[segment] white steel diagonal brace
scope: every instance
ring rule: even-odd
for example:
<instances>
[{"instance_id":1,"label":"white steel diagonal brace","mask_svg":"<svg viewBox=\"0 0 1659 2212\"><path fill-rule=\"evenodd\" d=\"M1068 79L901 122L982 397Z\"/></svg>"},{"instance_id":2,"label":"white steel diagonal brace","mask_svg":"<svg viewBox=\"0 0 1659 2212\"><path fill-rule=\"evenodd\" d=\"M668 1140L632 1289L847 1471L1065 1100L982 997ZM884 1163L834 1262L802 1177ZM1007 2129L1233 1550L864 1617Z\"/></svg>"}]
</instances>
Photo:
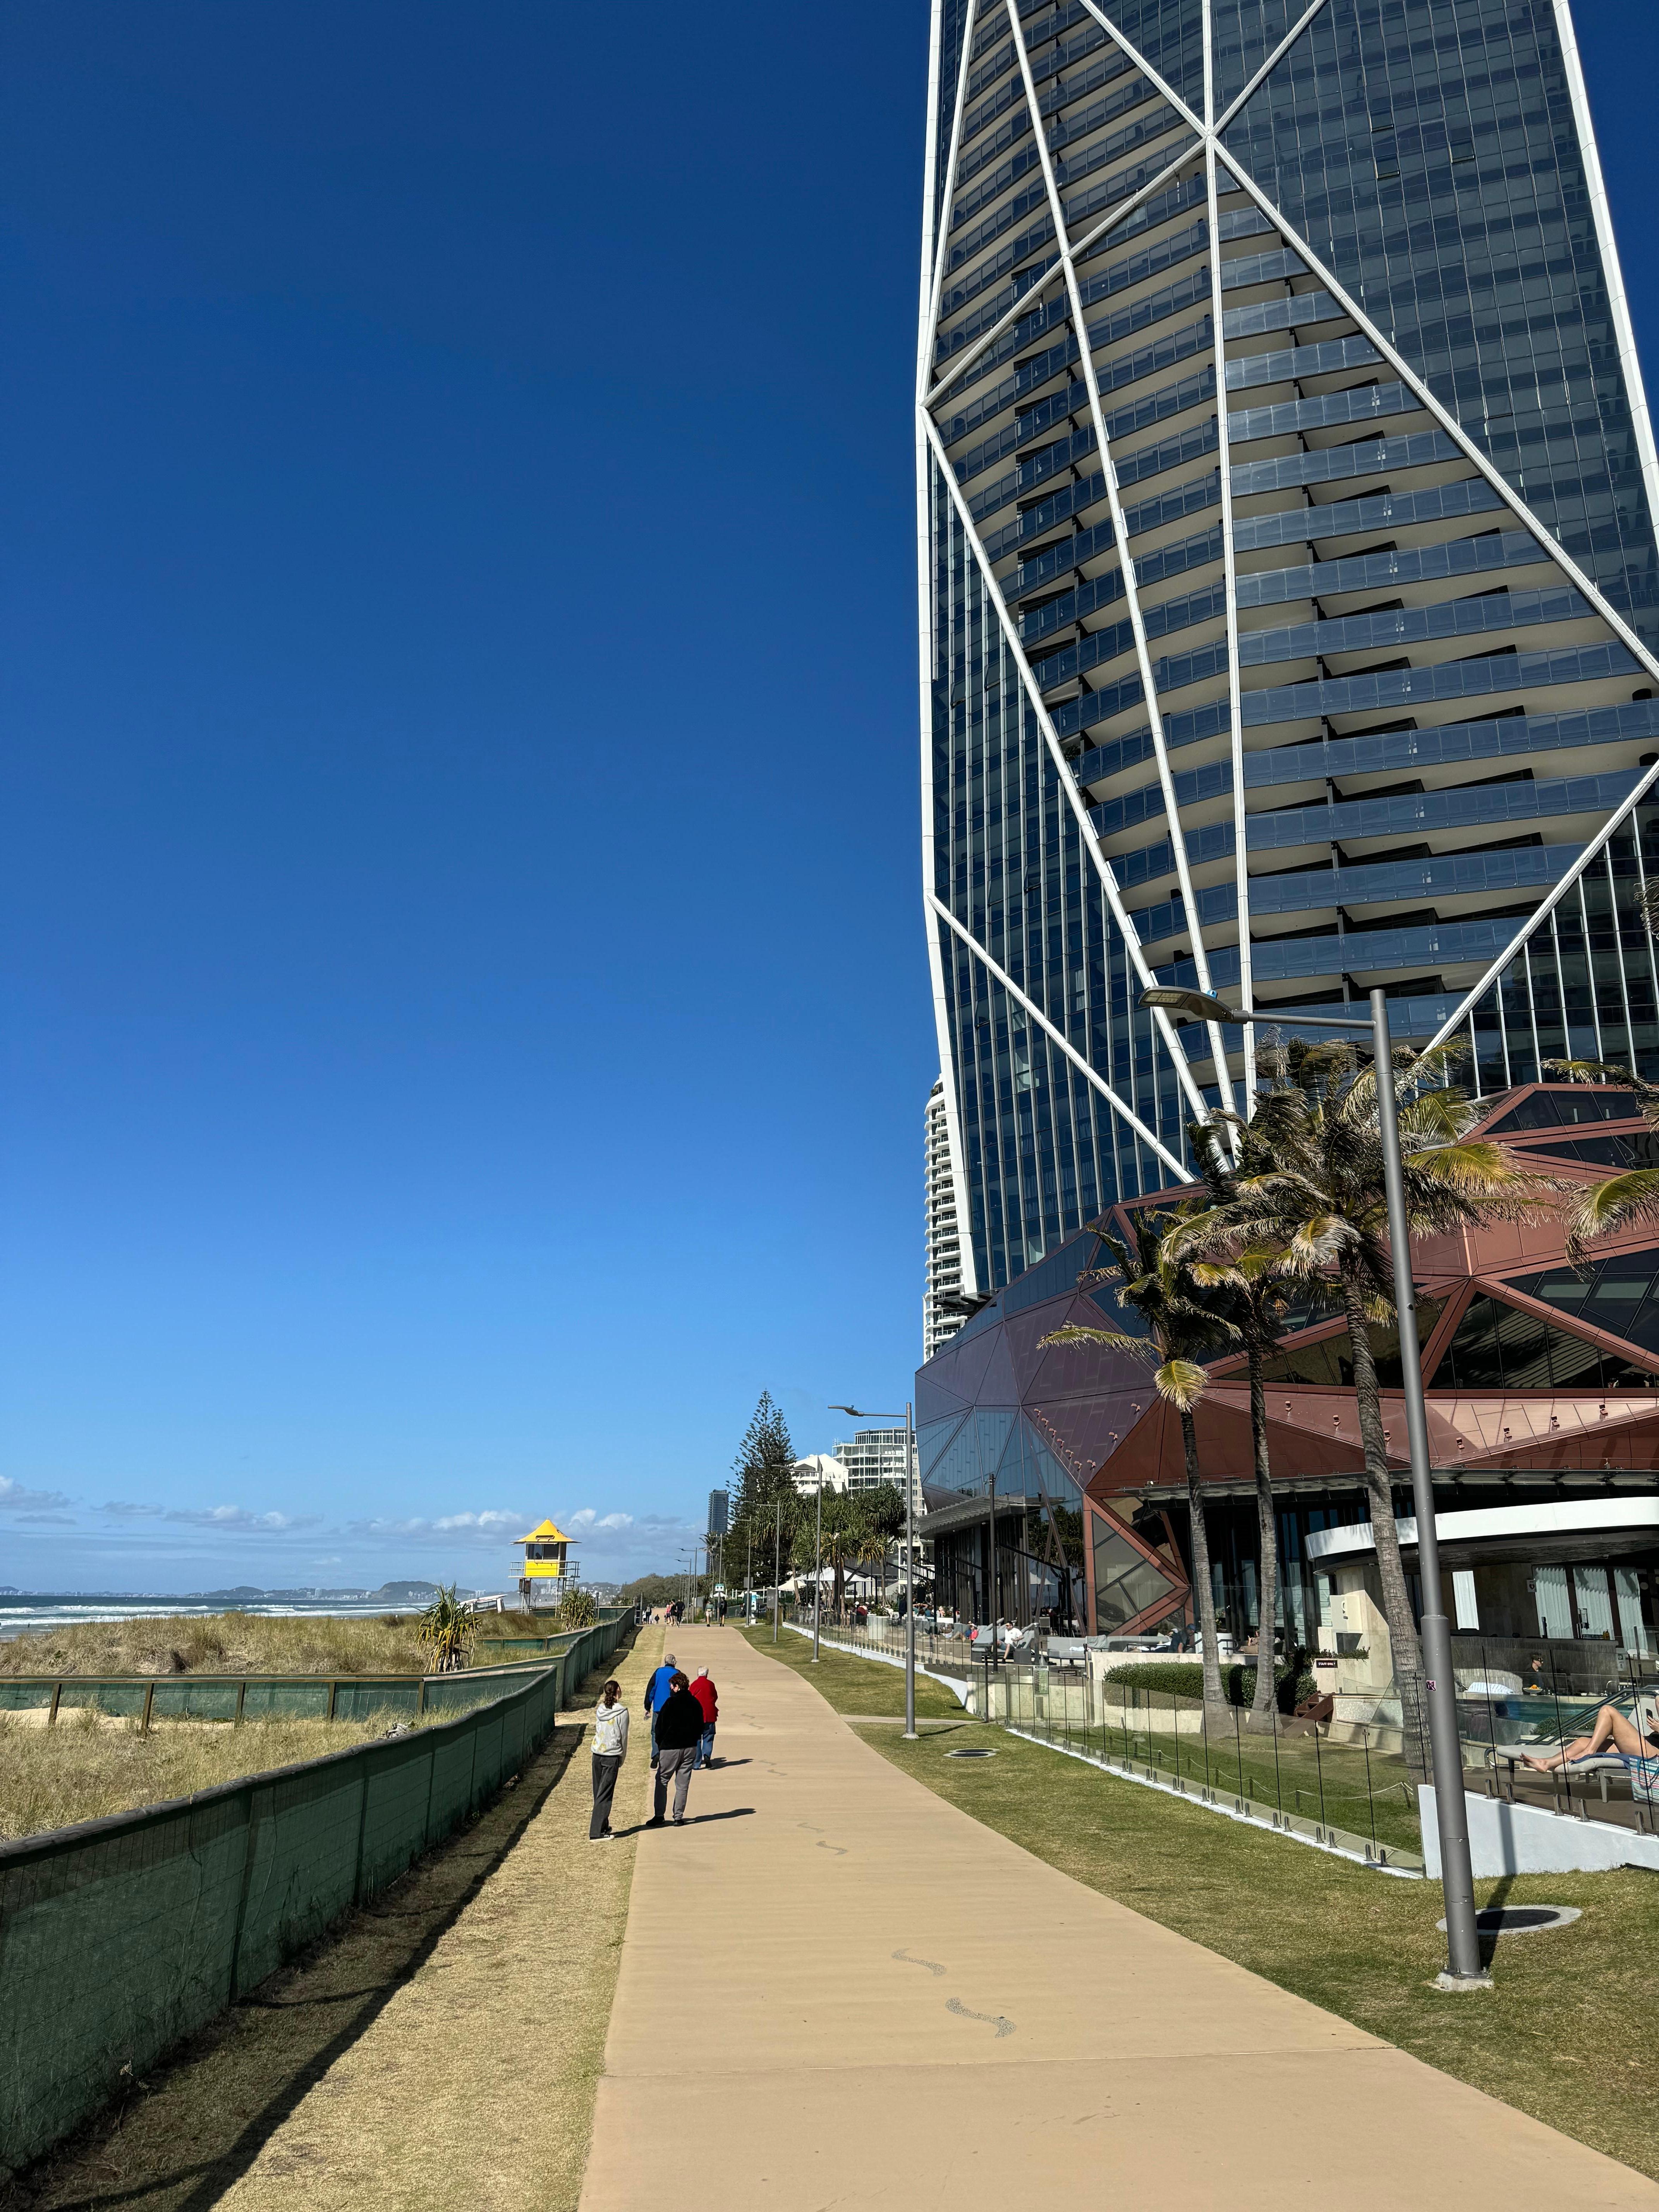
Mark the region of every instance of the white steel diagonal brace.
<instances>
[{"instance_id":1,"label":"white steel diagonal brace","mask_svg":"<svg viewBox=\"0 0 1659 2212\"><path fill-rule=\"evenodd\" d=\"M986 332L969 347L963 347L961 359L943 375L927 395L925 404L931 408L991 348L1013 322L1062 282L1061 252L1052 267L1023 293ZM1072 258L1081 258L1092 252L1100 241L1194 161L1199 149L1184 139L1178 151L1164 167L1069 249Z\"/></svg>"},{"instance_id":2,"label":"white steel diagonal brace","mask_svg":"<svg viewBox=\"0 0 1659 2212\"><path fill-rule=\"evenodd\" d=\"M1127 911L1113 871L1102 853L1080 792L1061 749L1057 734L964 497L947 463L936 426L925 410L919 417L998 620L1004 642L1015 664L1065 795L1077 821L1085 848L1091 855L1131 961L1144 986L1151 987L1156 980ZM1198 1119L1208 1120L1210 1111L1168 1015L1159 1009L1153 1015L1177 1077Z\"/></svg>"},{"instance_id":3,"label":"white steel diagonal brace","mask_svg":"<svg viewBox=\"0 0 1659 2212\"><path fill-rule=\"evenodd\" d=\"M1206 953L1199 928L1196 902L1186 850L1183 828L1176 796L1114 461L1109 447L1091 346L1075 268L1067 241L1064 214L1037 104L1035 86L1015 0L1006 1L1046 189L1061 250L1064 273L1125 591L1125 599L1144 695L1179 888L1191 925L1194 958L1200 986L1207 994L1212 989ZM1208 1024L1217 1079L1225 1095L1227 1075L1224 1045L1218 1024ZM1218 410L1224 408L1224 393L1218 396ZM1218 363L1219 331L1216 332Z\"/></svg>"},{"instance_id":4,"label":"white steel diagonal brace","mask_svg":"<svg viewBox=\"0 0 1659 2212\"><path fill-rule=\"evenodd\" d=\"M955 187L978 0L969 0L962 35L962 49L951 131L942 191L932 192L927 220L931 227L935 204L945 219L939 222L933 255L933 280L923 319L922 353L918 368L918 399L929 373L948 254L950 231L949 210Z\"/></svg>"},{"instance_id":5,"label":"white steel diagonal brace","mask_svg":"<svg viewBox=\"0 0 1659 2212\"><path fill-rule=\"evenodd\" d=\"M1646 671L1659 681L1659 661L1542 524L1506 477L1495 466L1370 317L1269 199L1236 162L1228 161L1229 173L1269 218L1350 319L1358 325L1394 370L1546 551L1601 615ZM1508 945L1437 1031L1431 1044L1441 1044L1461 1026L1479 999L1522 949L1595 857L1659 781L1659 763L1653 764L1576 860L1522 924Z\"/></svg>"},{"instance_id":6,"label":"white steel diagonal brace","mask_svg":"<svg viewBox=\"0 0 1659 2212\"><path fill-rule=\"evenodd\" d=\"M1206 129L1205 157L1218 424L1218 442L1228 671L1229 729L1235 841L1234 862L1241 1004L1254 1004L1239 647L1224 319L1224 290L1219 228L1218 167L1213 131ZM1206 125L1214 114L1211 0L1202 0ZM1245 1024L1243 1030L1243 1090L1247 1115L1256 1089L1254 1024ZM1201 933L1201 918L1189 908L1189 923L1195 938Z\"/></svg>"},{"instance_id":7,"label":"white steel diagonal brace","mask_svg":"<svg viewBox=\"0 0 1659 2212\"><path fill-rule=\"evenodd\" d=\"M1158 1137L1000 965L946 904L930 890L924 893L928 904L994 977L1009 996L1019 1005L1086 1079L1100 1092L1114 1110L1174 1173L1180 1182L1190 1181L1190 1170Z\"/></svg>"},{"instance_id":8,"label":"white steel diagonal brace","mask_svg":"<svg viewBox=\"0 0 1659 2212\"><path fill-rule=\"evenodd\" d=\"M931 887L936 870L932 720L936 641L933 587L931 456L921 427L919 406L915 441L922 863L923 887ZM945 1075L943 1097L959 1237L962 1287L972 1296L979 1286L959 1101L954 1072L957 1065L937 927L929 914L925 932L940 1067ZM916 380L918 400L930 371L938 298L933 273L942 246L935 240L936 208L943 205L936 191L939 58L942 51L943 0L933 0L923 198ZM971 42L971 28L964 34L951 152L956 154Z\"/></svg>"}]
</instances>

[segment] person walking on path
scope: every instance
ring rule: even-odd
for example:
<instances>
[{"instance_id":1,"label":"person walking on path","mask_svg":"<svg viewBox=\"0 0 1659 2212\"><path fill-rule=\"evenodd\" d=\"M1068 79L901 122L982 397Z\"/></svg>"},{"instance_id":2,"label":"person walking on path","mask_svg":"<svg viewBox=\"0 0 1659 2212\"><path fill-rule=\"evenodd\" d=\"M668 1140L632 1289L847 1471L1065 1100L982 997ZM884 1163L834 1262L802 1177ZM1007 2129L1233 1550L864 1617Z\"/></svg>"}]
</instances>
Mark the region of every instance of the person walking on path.
<instances>
[{"instance_id":1,"label":"person walking on path","mask_svg":"<svg viewBox=\"0 0 1659 2212\"><path fill-rule=\"evenodd\" d=\"M702 1705L691 1695L684 1673L676 1670L672 1675L668 1695L658 1709L656 1723L657 1753L653 1815L649 1826L663 1826L671 1778L675 1784L673 1825L683 1825L690 1776L697 1759L697 1750L704 1723Z\"/></svg>"},{"instance_id":2,"label":"person walking on path","mask_svg":"<svg viewBox=\"0 0 1659 2212\"><path fill-rule=\"evenodd\" d=\"M667 1652L663 1662L653 1672L647 1686L643 1698L644 1710L651 1717L651 1764L653 1769L658 1762L659 1744L657 1722L659 1714L670 1692L670 1686L675 1670L675 1655Z\"/></svg>"},{"instance_id":3,"label":"person walking on path","mask_svg":"<svg viewBox=\"0 0 1659 2212\"><path fill-rule=\"evenodd\" d=\"M613 1836L610 1817L617 1780L626 1753L629 1720L628 1707L621 1701L619 1683L613 1679L607 1681L595 1714L592 1760L593 1801L589 1840L611 1839Z\"/></svg>"},{"instance_id":4,"label":"person walking on path","mask_svg":"<svg viewBox=\"0 0 1659 2212\"><path fill-rule=\"evenodd\" d=\"M696 1700L702 1712L703 1723L698 1746L698 1765L705 1768L712 1766L718 1708L716 1689L704 1668L690 1684L690 1693Z\"/></svg>"}]
</instances>

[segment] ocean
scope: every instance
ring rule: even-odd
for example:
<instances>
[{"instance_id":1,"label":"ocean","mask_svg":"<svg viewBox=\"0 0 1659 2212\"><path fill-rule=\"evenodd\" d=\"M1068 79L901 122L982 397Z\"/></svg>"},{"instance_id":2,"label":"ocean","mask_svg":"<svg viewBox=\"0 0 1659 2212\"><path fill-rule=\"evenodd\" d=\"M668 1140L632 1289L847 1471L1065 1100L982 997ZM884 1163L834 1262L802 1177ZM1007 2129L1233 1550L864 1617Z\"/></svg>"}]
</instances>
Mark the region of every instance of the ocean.
<instances>
[{"instance_id":1,"label":"ocean","mask_svg":"<svg viewBox=\"0 0 1659 2212\"><path fill-rule=\"evenodd\" d=\"M234 1609L255 1615L282 1616L307 1615L364 1618L416 1609L427 1601L425 1595L308 1598L238 1591L185 1596L83 1593L58 1595L30 1593L0 1594L0 1641L29 1631L75 1623L157 1617L204 1617Z\"/></svg>"}]
</instances>

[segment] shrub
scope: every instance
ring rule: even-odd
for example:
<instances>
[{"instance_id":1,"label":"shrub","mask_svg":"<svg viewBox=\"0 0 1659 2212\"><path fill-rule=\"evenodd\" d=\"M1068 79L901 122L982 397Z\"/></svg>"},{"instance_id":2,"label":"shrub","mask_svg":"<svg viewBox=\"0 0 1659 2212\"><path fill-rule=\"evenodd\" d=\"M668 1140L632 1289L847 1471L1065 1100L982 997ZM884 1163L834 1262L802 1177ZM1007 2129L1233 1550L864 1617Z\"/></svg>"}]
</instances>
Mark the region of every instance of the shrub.
<instances>
[{"instance_id":1,"label":"shrub","mask_svg":"<svg viewBox=\"0 0 1659 2212\"><path fill-rule=\"evenodd\" d=\"M1156 1661L1117 1669L1109 1679L1118 1685L1132 1684L1140 1689L1201 1702L1203 1692L1201 1662ZM1298 1653L1279 1672L1277 1683L1277 1705L1281 1713L1291 1714L1299 1701L1316 1693L1317 1686L1311 1673L1305 1668L1304 1655ZM1249 1708L1255 1699L1257 1670L1254 1664L1235 1663L1223 1669L1223 1693L1231 1705Z\"/></svg>"}]
</instances>

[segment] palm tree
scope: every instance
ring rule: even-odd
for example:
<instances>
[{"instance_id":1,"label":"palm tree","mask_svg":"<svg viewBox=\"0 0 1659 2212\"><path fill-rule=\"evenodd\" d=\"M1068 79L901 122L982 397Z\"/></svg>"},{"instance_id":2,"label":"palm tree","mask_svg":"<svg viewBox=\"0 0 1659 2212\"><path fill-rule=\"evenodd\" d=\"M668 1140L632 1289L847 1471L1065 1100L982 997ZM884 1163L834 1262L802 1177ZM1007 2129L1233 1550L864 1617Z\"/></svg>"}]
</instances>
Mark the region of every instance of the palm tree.
<instances>
[{"instance_id":1,"label":"palm tree","mask_svg":"<svg viewBox=\"0 0 1659 2212\"><path fill-rule=\"evenodd\" d=\"M1231 1231L1231 1213L1241 1188L1223 1156L1217 1133L1210 1125L1189 1124L1188 1134L1211 1205L1206 1211L1193 1214L1176 1233L1178 1255L1189 1265L1194 1283L1203 1291L1220 1295L1221 1308L1246 1352L1252 1446L1258 1517L1258 1662L1249 1727L1271 1732L1278 1723L1275 1640L1279 1619L1280 1580L1276 1507L1269 1455L1264 1368L1267 1355L1277 1349L1289 1298L1289 1280L1308 1272L1300 1258L1269 1239L1238 1244ZM1213 1248L1231 1255L1227 1258L1200 1257Z\"/></svg>"},{"instance_id":2,"label":"palm tree","mask_svg":"<svg viewBox=\"0 0 1659 2212\"><path fill-rule=\"evenodd\" d=\"M842 1618L846 1569L865 1554L865 1540L862 1531L849 1521L838 1517L824 1529L821 1556L833 1569L833 1601L838 1621Z\"/></svg>"},{"instance_id":3,"label":"palm tree","mask_svg":"<svg viewBox=\"0 0 1659 2212\"><path fill-rule=\"evenodd\" d=\"M861 1529L861 1558L872 1564L878 1585L878 1602L884 1602L889 1538L883 1530L866 1520Z\"/></svg>"},{"instance_id":4,"label":"palm tree","mask_svg":"<svg viewBox=\"0 0 1659 2212\"><path fill-rule=\"evenodd\" d=\"M1659 1170L1645 1169L1626 1171L1605 1179L1585 1189L1568 1212L1568 1257L1576 1266L1584 1260L1590 1242L1623 1228L1643 1225L1659 1218ZM1659 1130L1659 1090L1617 1064L1583 1060L1553 1060L1545 1062L1545 1073L1574 1082L1611 1083L1633 1092L1641 1115L1650 1129ZM1654 884L1644 896L1652 929L1654 912L1659 906L1659 883Z\"/></svg>"},{"instance_id":5,"label":"palm tree","mask_svg":"<svg viewBox=\"0 0 1659 2212\"><path fill-rule=\"evenodd\" d=\"M463 1669L476 1632L476 1619L467 1603L459 1601L457 1585L440 1586L435 1595L416 1622L416 1640L432 1654L433 1671L439 1674Z\"/></svg>"},{"instance_id":6,"label":"palm tree","mask_svg":"<svg viewBox=\"0 0 1659 2212\"><path fill-rule=\"evenodd\" d=\"M1408 1759L1420 1764L1423 1712L1421 1656L1399 1547L1371 1328L1393 1311L1392 1270L1386 1244L1386 1198L1375 1071L1360 1067L1351 1047L1292 1042L1261 1055L1267 1079L1249 1124L1223 1114L1241 1133L1236 1198L1217 1214L1229 1218L1237 1251L1267 1243L1287 1255L1287 1264L1333 1278L1351 1342L1365 1479L1382 1602L1403 1711ZM1408 1222L1413 1233L1433 1235L1536 1213L1557 1185L1516 1165L1502 1145L1468 1134L1485 1109L1444 1080L1456 1048L1417 1055L1402 1048L1394 1069Z\"/></svg>"},{"instance_id":7,"label":"palm tree","mask_svg":"<svg viewBox=\"0 0 1659 2212\"><path fill-rule=\"evenodd\" d=\"M1201 1644L1204 1705L1218 1724L1225 1708L1219 1672L1212 1577L1194 1415L1210 1379L1202 1362L1237 1340L1238 1332L1195 1284L1176 1242L1179 1231L1198 1210L1191 1200L1172 1209L1131 1215L1133 1249L1098 1222L1091 1224L1110 1255L1112 1265L1100 1273L1118 1277L1117 1302L1139 1315L1147 1331L1145 1335L1067 1325L1042 1339L1042 1346L1093 1343L1151 1364L1154 1389L1178 1413L1182 1429L1188 1498L1193 1575Z\"/></svg>"}]
</instances>

